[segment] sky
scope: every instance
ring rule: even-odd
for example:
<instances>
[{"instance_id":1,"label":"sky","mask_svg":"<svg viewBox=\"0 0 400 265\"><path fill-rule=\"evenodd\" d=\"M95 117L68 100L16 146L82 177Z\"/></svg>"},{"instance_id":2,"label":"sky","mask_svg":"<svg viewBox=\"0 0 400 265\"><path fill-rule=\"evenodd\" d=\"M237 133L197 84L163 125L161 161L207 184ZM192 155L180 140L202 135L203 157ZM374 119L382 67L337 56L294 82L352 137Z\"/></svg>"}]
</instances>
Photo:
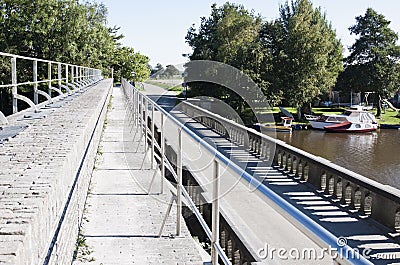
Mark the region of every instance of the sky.
<instances>
[{"instance_id":1,"label":"sky","mask_svg":"<svg viewBox=\"0 0 400 265\"><path fill-rule=\"evenodd\" d=\"M122 41L123 45L131 47L150 58L150 65L155 66L158 62L165 66L169 64L178 65L188 60L181 55L191 53L191 49L185 42L185 37L188 30L193 24L198 28L201 17L209 17L212 3L221 5L227 1L221 0L166 0L162 1L136 0L96 0L105 4L108 9L108 20L109 26L120 26L120 31L125 37ZM321 7L336 30L337 36L342 42L345 48L352 45L356 39L355 35L350 35L348 28L356 22L355 17L364 14L367 8L371 7L391 21L390 28L400 33L400 1L396 0L312 0L315 7ZM244 5L246 9L253 10L267 20L271 20L279 17L279 7L285 0L230 0L229 2Z\"/></svg>"}]
</instances>

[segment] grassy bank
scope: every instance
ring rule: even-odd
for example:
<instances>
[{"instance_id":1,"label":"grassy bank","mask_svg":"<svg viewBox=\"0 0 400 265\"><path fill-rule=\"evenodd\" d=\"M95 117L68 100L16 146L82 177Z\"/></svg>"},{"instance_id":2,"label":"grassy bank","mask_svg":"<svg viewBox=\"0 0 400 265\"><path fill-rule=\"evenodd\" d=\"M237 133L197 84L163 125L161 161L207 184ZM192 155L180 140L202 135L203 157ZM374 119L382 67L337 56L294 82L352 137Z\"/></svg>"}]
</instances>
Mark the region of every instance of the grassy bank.
<instances>
[{"instance_id":1,"label":"grassy bank","mask_svg":"<svg viewBox=\"0 0 400 265\"><path fill-rule=\"evenodd\" d=\"M172 86L165 83L151 80L146 80L145 83L153 85L160 87L169 91L182 92L183 88L181 85L182 84L179 84Z\"/></svg>"}]
</instances>

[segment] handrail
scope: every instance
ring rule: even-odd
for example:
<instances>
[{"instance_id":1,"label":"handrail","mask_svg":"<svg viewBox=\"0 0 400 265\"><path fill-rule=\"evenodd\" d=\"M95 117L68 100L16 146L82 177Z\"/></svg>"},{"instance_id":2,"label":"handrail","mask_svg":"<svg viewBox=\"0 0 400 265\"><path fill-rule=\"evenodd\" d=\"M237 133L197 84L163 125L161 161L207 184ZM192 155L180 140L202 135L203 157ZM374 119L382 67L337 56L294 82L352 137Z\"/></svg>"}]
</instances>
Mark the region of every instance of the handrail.
<instances>
[{"instance_id":1,"label":"handrail","mask_svg":"<svg viewBox=\"0 0 400 265\"><path fill-rule=\"evenodd\" d=\"M371 204L371 217L382 224L394 230L397 229L395 220L396 215L400 213L400 191L344 168L329 161L321 157L313 155L290 145L249 128L195 105L189 102L182 102L181 107L182 111L191 117L194 110L198 115L210 117L216 121L224 124L224 127L233 127L245 134L249 135L249 138L256 142L255 146L250 146L251 151L255 152L262 156L261 150L263 150L263 143L274 145L276 150L274 158L275 164L286 168L290 168L293 173L312 184L318 188L324 188L325 192L337 197L340 192L341 192L341 203L346 203L345 192L346 188L350 188L353 192L349 199L351 208L355 208L355 193L359 190L361 203L359 211L362 215L366 213L365 204L366 197L370 196L373 201ZM299 165L302 165L303 170L308 166L308 172L300 172ZM325 182L325 187L321 186L323 177ZM208 125L215 126L215 124L208 122ZM309 176L306 180L304 175ZM277 158L277 154L282 156ZM293 162L297 160L297 165ZM337 185L341 182L341 187Z\"/></svg>"},{"instance_id":2,"label":"handrail","mask_svg":"<svg viewBox=\"0 0 400 265\"><path fill-rule=\"evenodd\" d=\"M30 109L37 111L36 107L39 103L39 95L44 96L48 102L51 102L51 93L53 89L61 95L62 89L66 89L69 94L71 91L68 87L73 83L77 84L74 88L74 90L83 88L101 79L101 70L93 68L42 59L23 56L8 53L0 52L0 56L10 58L11 79L11 83L5 84L0 84L0 89L5 88L12 88L12 106L14 114L18 112L18 100L26 101L30 107ZM32 79L24 82L18 82L17 61L20 60L32 61ZM33 86L33 100L19 94L18 93L18 88L27 85ZM39 81L38 68L38 62L47 64L47 77ZM49 92L43 92L37 87L42 84L48 84L47 88ZM56 65L57 72L55 78L51 66ZM53 86L53 82L57 82L59 91L55 90ZM24 69L25 73L30 71L28 69Z\"/></svg>"},{"instance_id":3,"label":"handrail","mask_svg":"<svg viewBox=\"0 0 400 265\"><path fill-rule=\"evenodd\" d=\"M252 185L274 203L276 208L288 217L291 222L297 224L307 236L313 239L318 239L316 243L325 247L333 246L338 249L339 259L343 262L349 264L371 264L369 261L360 255L350 247L346 245L342 246L337 244L338 238L321 226L315 222L309 217L279 196L274 192L233 162L205 141L198 136L187 127L147 96L142 93L125 80L122 78L122 87L127 95L131 89L133 95L132 100L134 104L139 104L136 110L143 109L143 101L150 103L153 108L161 113L162 117L166 117L176 125L178 126L180 132L183 132L190 137L208 151L213 154L217 163L222 164L228 167ZM219 254L221 249L217 240L213 245ZM185 191L185 187L181 183L177 182L181 187L182 191ZM351 253L345 257L339 255L340 253ZM215 231L210 231L214 234L218 232ZM141 100L137 100L138 95ZM218 198L218 196L213 196L214 198ZM148 114L146 110L146 118ZM144 130L147 134L147 129ZM183 192L185 197L186 193Z\"/></svg>"}]
</instances>

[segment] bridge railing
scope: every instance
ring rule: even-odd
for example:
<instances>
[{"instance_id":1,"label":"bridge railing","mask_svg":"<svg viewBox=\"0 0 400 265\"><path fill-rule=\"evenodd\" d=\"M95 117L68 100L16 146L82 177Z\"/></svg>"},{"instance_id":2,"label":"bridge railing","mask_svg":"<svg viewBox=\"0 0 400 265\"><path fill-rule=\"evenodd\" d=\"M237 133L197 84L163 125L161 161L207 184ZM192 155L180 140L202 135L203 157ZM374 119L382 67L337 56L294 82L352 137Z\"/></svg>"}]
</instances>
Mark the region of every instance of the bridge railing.
<instances>
[{"instance_id":1,"label":"bridge railing","mask_svg":"<svg viewBox=\"0 0 400 265\"><path fill-rule=\"evenodd\" d=\"M181 212L182 206L182 196L184 197L210 240L211 244L212 264L218 264L218 256L224 264L232 264L220 244L220 200L220 167L227 167L235 174L243 179L268 198L274 203L277 209L299 227L308 237L316 239L320 247L336 246L338 251L337 261L341 264L371 264L365 258L357 254L353 249L346 245L342 246L337 245L338 238L325 229L299 210L272 191L259 180L252 176L242 168L234 163L208 143L193 132L186 126L145 95L132 86L127 80L122 80L122 87L131 111L132 121L141 128L140 132L145 139L145 150L151 149L151 166L157 156L155 149L160 151L160 160L161 178L165 177L165 169L169 170L175 178L177 185L177 213ZM192 146L182 146L182 136L188 137L199 145L213 157L212 210L211 229L207 224L182 182L182 171L183 165L182 150L186 149L188 153ZM263 136L255 131L249 130L242 126L236 126L233 122L229 127L237 142L245 145L255 152L267 154L268 151L261 151L261 146L256 142L264 142L256 138ZM178 139L177 143L169 143L177 153L175 169L165 154L165 124L168 120L169 125L174 124L177 129L176 133ZM223 135L227 134L220 124L230 123L221 117L216 117L215 121L202 119L202 121ZM156 111L161 115L160 146L155 139L155 127L154 118ZM207 111L188 103L183 108L190 113ZM180 234L180 215L178 214L176 232ZM351 253L343 257L338 253ZM249 133L249 138L244 135L245 131ZM269 152L273 150L271 143Z\"/></svg>"},{"instance_id":2,"label":"bridge railing","mask_svg":"<svg viewBox=\"0 0 400 265\"><path fill-rule=\"evenodd\" d=\"M395 231L399 232L400 228L400 191L382 184L339 166L323 158L311 154L254 130L241 125L231 120L224 118L205 109L189 102L183 102L179 105L181 110L206 126L212 129L219 134L224 136L234 143L242 146L248 149L252 153L265 160L272 162L273 165L288 173L292 178L307 182L313 185L319 190L337 200L342 207L349 207L352 211L357 212L361 216L369 216L380 223Z\"/></svg>"},{"instance_id":3,"label":"bridge railing","mask_svg":"<svg viewBox=\"0 0 400 265\"><path fill-rule=\"evenodd\" d=\"M2 72L0 76L0 89L10 89L12 96L12 113L16 113L19 111L18 100L25 102L33 110L37 111L37 106L40 102L39 95L44 97L47 103L52 100L52 91L56 92L59 96L63 96L65 93L70 94L101 79L101 70L87 67L41 59L0 52L0 65ZM22 95L21 87L30 88L24 89L33 92L33 98ZM0 109L0 122L6 123L5 117Z\"/></svg>"}]
</instances>

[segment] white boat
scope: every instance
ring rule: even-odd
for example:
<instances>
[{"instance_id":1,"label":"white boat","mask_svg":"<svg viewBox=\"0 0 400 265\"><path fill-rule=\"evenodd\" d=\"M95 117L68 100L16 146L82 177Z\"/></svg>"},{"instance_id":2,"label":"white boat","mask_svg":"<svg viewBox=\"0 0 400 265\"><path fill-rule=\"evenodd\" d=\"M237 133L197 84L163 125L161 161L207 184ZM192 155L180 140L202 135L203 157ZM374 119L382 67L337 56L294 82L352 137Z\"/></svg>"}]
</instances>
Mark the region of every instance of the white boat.
<instances>
[{"instance_id":1,"label":"white boat","mask_svg":"<svg viewBox=\"0 0 400 265\"><path fill-rule=\"evenodd\" d=\"M368 124L368 127L375 128L375 130L378 126L374 114L367 111L358 109L354 110L350 109L341 114L333 114L331 115L327 114L319 116L315 116L307 115L306 118L310 123L313 128L316 129L324 130L326 127L342 123L348 123L348 122L361 125L361 127L366 127L362 125Z\"/></svg>"}]
</instances>

